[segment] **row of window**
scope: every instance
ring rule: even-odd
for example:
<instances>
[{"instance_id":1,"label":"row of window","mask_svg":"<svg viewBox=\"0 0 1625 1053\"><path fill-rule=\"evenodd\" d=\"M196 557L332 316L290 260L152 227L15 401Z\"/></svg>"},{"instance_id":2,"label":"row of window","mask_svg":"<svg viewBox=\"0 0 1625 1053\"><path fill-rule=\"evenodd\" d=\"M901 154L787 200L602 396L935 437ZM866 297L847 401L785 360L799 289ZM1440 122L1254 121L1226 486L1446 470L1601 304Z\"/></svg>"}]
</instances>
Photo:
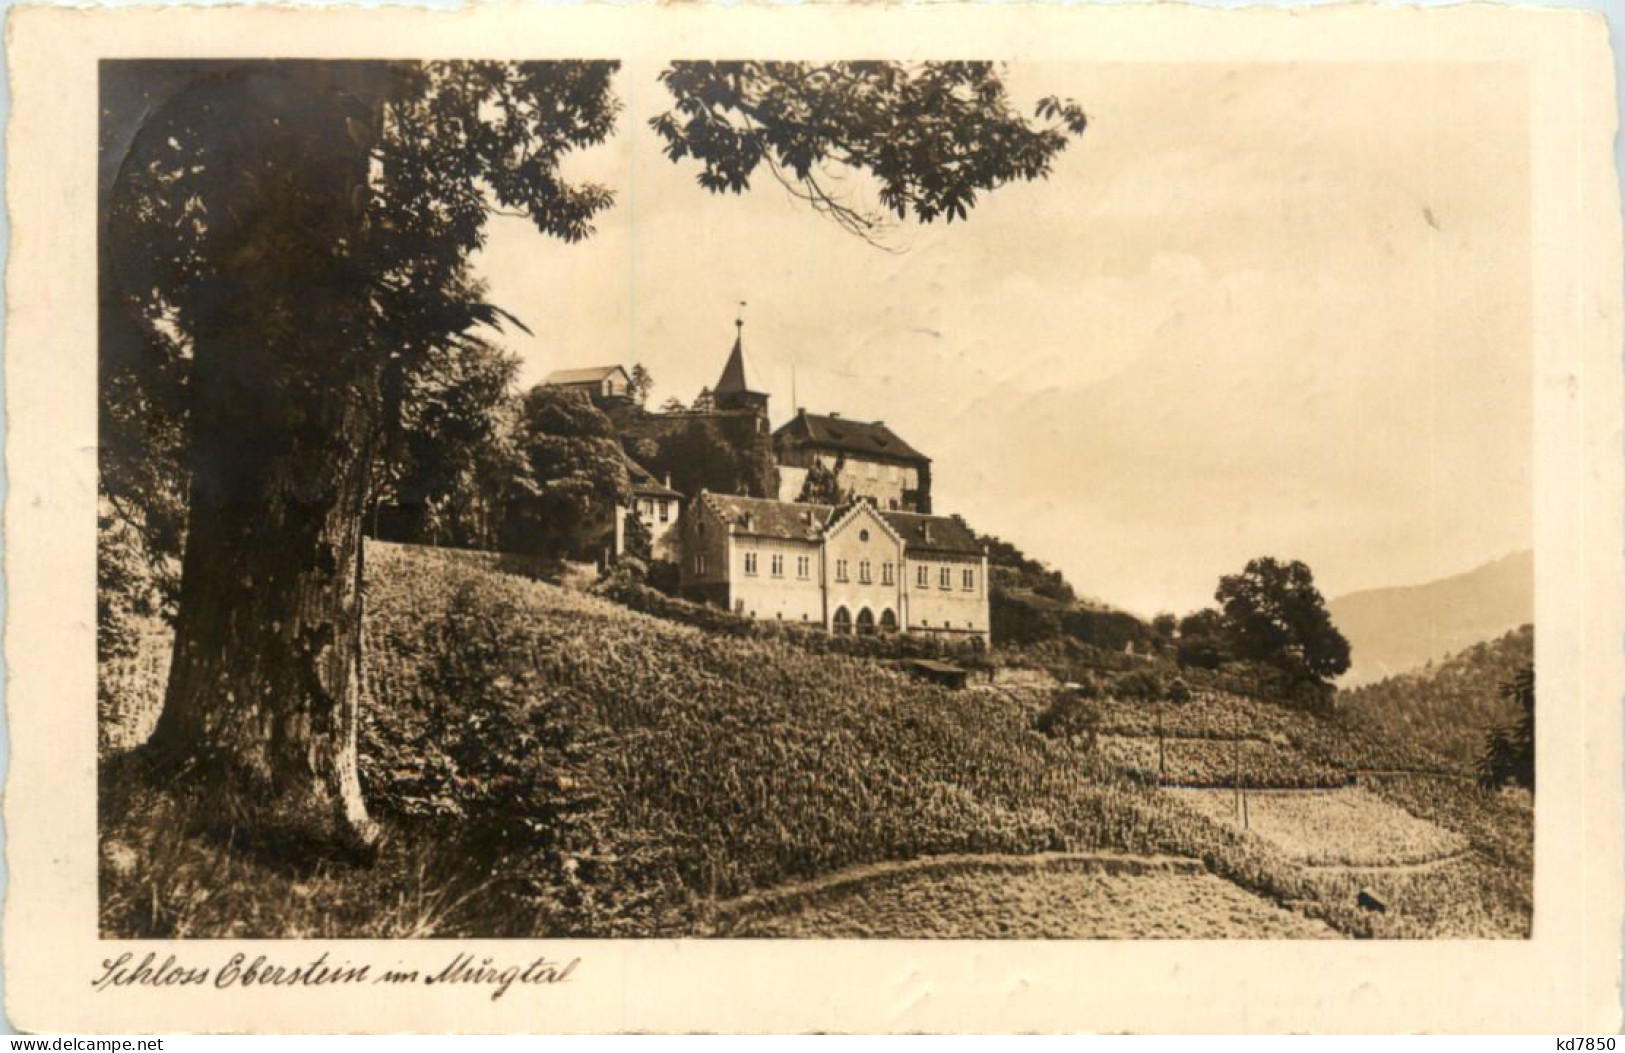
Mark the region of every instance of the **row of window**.
<instances>
[{"instance_id":1,"label":"row of window","mask_svg":"<svg viewBox=\"0 0 1625 1053\"><path fill-rule=\"evenodd\" d=\"M863 584L871 584L873 580L871 560L860 560L858 564L858 581ZM835 581L844 583L850 581L849 568L849 561L845 559L836 559ZM886 585L891 585L895 583L894 570L894 564L890 562L883 562L881 566L881 584Z\"/></svg>"},{"instance_id":2,"label":"row of window","mask_svg":"<svg viewBox=\"0 0 1625 1053\"><path fill-rule=\"evenodd\" d=\"M952 569L946 566L938 568L937 587L942 590L950 590L952 586ZM916 576L916 587L922 589L930 589L930 566L918 565ZM975 591L975 569L963 568L961 574L961 591Z\"/></svg>"},{"instance_id":3,"label":"row of window","mask_svg":"<svg viewBox=\"0 0 1625 1053\"><path fill-rule=\"evenodd\" d=\"M770 557L770 572L773 577L783 577L785 570L785 556L774 552ZM744 570L747 575L756 575L759 571L759 554L755 552L746 552L744 558ZM796 556L796 576L801 579L809 579L811 566L810 556Z\"/></svg>"},{"instance_id":4,"label":"row of window","mask_svg":"<svg viewBox=\"0 0 1625 1053\"><path fill-rule=\"evenodd\" d=\"M760 571L759 553L749 551L744 554L744 574L756 576ZM836 559L835 580L842 584L851 581L849 559ZM858 563L858 583L873 584L872 562L861 559ZM785 556L775 553L770 555L770 574L774 577L783 577L785 570ZM952 590L952 568L939 567L937 577L937 587L942 590ZM928 590L931 586L930 567L921 564L917 569L916 587ZM961 591L974 591L976 586L974 568L964 568L961 572ZM810 578L810 556L796 556L796 576L801 579ZM882 562L880 584L889 586L895 583L894 563ZM706 561L703 553L695 556L695 573L705 574Z\"/></svg>"},{"instance_id":5,"label":"row of window","mask_svg":"<svg viewBox=\"0 0 1625 1053\"><path fill-rule=\"evenodd\" d=\"M859 612L855 621L847 608L843 606L834 611L832 630L839 634L851 633L855 628L857 633L867 635L879 631L885 633L894 633L898 631L898 624L896 616L892 610L886 608L881 614L878 627L872 612L869 608L864 608Z\"/></svg>"}]
</instances>

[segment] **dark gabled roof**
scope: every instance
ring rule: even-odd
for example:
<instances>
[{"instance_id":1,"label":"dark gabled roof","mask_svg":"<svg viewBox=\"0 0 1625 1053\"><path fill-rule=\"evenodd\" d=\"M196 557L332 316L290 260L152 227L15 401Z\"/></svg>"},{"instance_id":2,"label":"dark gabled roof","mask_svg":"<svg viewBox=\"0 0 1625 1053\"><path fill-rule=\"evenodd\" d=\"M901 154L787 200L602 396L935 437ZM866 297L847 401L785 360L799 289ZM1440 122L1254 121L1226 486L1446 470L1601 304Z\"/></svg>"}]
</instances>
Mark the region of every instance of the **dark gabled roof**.
<instances>
[{"instance_id":1,"label":"dark gabled roof","mask_svg":"<svg viewBox=\"0 0 1625 1053\"><path fill-rule=\"evenodd\" d=\"M543 385L566 385L599 382L617 372L626 375L625 369L617 365L555 370L543 379Z\"/></svg>"},{"instance_id":2,"label":"dark gabled roof","mask_svg":"<svg viewBox=\"0 0 1625 1053\"><path fill-rule=\"evenodd\" d=\"M732 525L736 534L813 542L818 541L834 510L831 506L785 502L768 499L702 492L700 498L726 523Z\"/></svg>"},{"instance_id":3,"label":"dark gabled roof","mask_svg":"<svg viewBox=\"0 0 1625 1053\"><path fill-rule=\"evenodd\" d=\"M944 517L897 511L881 511L880 515L904 540L906 553L980 557L984 552L983 546L963 520L956 517Z\"/></svg>"},{"instance_id":4,"label":"dark gabled roof","mask_svg":"<svg viewBox=\"0 0 1625 1053\"><path fill-rule=\"evenodd\" d=\"M940 674L965 674L966 670L959 666L938 660L926 658L904 659L903 664L908 667Z\"/></svg>"},{"instance_id":5,"label":"dark gabled roof","mask_svg":"<svg viewBox=\"0 0 1625 1053\"><path fill-rule=\"evenodd\" d=\"M769 499L701 492L700 497L724 523L732 525L736 534L813 542L820 540L829 526L848 512L852 505L835 506L786 502ZM903 539L906 554L979 557L984 554L983 546L962 519L893 511L878 511L879 516Z\"/></svg>"},{"instance_id":6,"label":"dark gabled roof","mask_svg":"<svg viewBox=\"0 0 1625 1053\"><path fill-rule=\"evenodd\" d=\"M650 472L630 457L623 453L631 483L631 489L634 494L643 496L680 498L683 496L679 492L663 484Z\"/></svg>"},{"instance_id":7,"label":"dark gabled roof","mask_svg":"<svg viewBox=\"0 0 1625 1053\"><path fill-rule=\"evenodd\" d=\"M762 390L754 385L755 378L754 372L750 367L743 348L741 332L736 339L727 362L714 390L713 394L748 393L762 394Z\"/></svg>"},{"instance_id":8,"label":"dark gabled roof","mask_svg":"<svg viewBox=\"0 0 1625 1053\"><path fill-rule=\"evenodd\" d=\"M862 456L926 462L928 458L899 437L882 422L865 422L834 416L816 415L803 411L774 432L775 439L787 439L817 447Z\"/></svg>"}]
</instances>

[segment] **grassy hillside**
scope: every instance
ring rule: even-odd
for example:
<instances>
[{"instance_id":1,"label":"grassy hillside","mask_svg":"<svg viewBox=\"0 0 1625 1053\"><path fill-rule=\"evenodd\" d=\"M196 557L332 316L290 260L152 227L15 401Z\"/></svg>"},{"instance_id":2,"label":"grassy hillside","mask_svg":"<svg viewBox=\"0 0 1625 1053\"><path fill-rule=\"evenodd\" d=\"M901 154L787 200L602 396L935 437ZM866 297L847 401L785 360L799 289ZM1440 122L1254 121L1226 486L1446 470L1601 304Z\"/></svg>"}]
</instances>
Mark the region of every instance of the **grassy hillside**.
<instances>
[{"instance_id":1,"label":"grassy hillside","mask_svg":"<svg viewBox=\"0 0 1625 1053\"><path fill-rule=\"evenodd\" d=\"M1534 629L1528 624L1494 640L1480 643L1419 671L1399 675L1338 694L1338 706L1342 719L1390 737L1402 738L1431 750L1462 769L1471 770L1483 752L1486 734L1491 728L1509 724L1521 714L1517 706L1503 696L1502 686L1520 669L1533 661Z\"/></svg>"},{"instance_id":2,"label":"grassy hillside","mask_svg":"<svg viewBox=\"0 0 1625 1053\"><path fill-rule=\"evenodd\" d=\"M1533 621L1533 553L1525 550L1462 574L1421 585L1368 590L1336 598L1327 605L1333 621L1351 642L1353 666L1341 683L1353 687L1414 669Z\"/></svg>"},{"instance_id":3,"label":"grassy hillside","mask_svg":"<svg viewBox=\"0 0 1625 1053\"><path fill-rule=\"evenodd\" d=\"M865 863L959 853L1130 852L1198 858L1217 876L1350 935L1515 934L1528 929L1526 855L1517 817L1474 790L1399 782L1373 791L1491 851L1440 885L1417 885L1401 911L1375 917L1353 907L1364 877L1312 872L1275 844L1139 779L1103 750L1046 738L1031 729L1043 698L987 689L952 692L921 684L865 659L812 653L786 642L711 635L499 570L487 557L380 545L369 547L362 775L370 806L389 832L378 866L310 869L203 837L195 803L180 789L152 786L132 761L106 766L102 929L109 935L279 935L290 917L303 934L653 934L692 932L719 900ZM1271 762L1314 772L1374 758L1392 769L1415 759L1306 714L1214 694L1166 716L1168 731L1195 740L1244 732L1300 754ZM1129 738L1151 727L1143 707L1111 702L1104 731Z\"/></svg>"}]
</instances>

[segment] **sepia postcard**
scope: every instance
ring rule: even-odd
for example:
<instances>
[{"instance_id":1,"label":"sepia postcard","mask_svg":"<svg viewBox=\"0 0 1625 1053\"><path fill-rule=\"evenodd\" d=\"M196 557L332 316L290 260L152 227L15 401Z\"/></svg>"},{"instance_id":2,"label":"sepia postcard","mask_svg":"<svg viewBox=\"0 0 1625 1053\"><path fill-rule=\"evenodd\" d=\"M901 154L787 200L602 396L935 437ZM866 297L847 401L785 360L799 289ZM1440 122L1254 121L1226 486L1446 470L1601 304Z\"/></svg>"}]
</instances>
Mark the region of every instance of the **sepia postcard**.
<instances>
[{"instance_id":1,"label":"sepia postcard","mask_svg":"<svg viewBox=\"0 0 1625 1053\"><path fill-rule=\"evenodd\" d=\"M1170 1031L1611 1032L1621 1027L1622 270L1613 60L1603 19L1567 10L1342 6L1305 10L949 3L919 6L495 6L463 11L164 8L13 11L8 145L6 1010L18 1030L59 1032Z\"/></svg>"}]
</instances>

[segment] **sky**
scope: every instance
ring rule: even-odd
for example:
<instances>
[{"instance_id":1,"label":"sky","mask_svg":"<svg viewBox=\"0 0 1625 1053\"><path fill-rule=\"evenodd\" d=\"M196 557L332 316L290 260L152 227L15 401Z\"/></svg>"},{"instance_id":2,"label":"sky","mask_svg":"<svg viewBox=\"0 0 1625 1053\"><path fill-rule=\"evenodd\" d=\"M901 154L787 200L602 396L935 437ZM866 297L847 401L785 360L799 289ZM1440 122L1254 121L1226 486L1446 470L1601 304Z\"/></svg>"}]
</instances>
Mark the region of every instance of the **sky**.
<instances>
[{"instance_id":1,"label":"sky","mask_svg":"<svg viewBox=\"0 0 1625 1053\"><path fill-rule=\"evenodd\" d=\"M1217 580L1259 554L1305 560L1326 596L1456 574L1532 544L1529 106L1520 70L1496 64L1179 64L1011 65L1005 80L1023 109L1047 93L1075 97L1091 118L1042 182L998 188L963 223L897 226L876 249L792 199L765 173L746 195L713 196L694 184L695 167L666 161L646 121L670 103L651 68L625 67L616 82L625 109L612 140L572 158L566 174L611 185L618 199L588 241L567 246L517 219L494 219L478 264L495 302L519 316L533 333L506 332L527 387L556 367L642 363L656 379L652 405L715 383L731 345L742 300L746 351L771 395L775 426L802 408L884 422L933 459L933 504L1063 570L1080 593L1144 614L1210 605ZM844 185L860 204L870 188L854 178Z\"/></svg>"}]
</instances>

